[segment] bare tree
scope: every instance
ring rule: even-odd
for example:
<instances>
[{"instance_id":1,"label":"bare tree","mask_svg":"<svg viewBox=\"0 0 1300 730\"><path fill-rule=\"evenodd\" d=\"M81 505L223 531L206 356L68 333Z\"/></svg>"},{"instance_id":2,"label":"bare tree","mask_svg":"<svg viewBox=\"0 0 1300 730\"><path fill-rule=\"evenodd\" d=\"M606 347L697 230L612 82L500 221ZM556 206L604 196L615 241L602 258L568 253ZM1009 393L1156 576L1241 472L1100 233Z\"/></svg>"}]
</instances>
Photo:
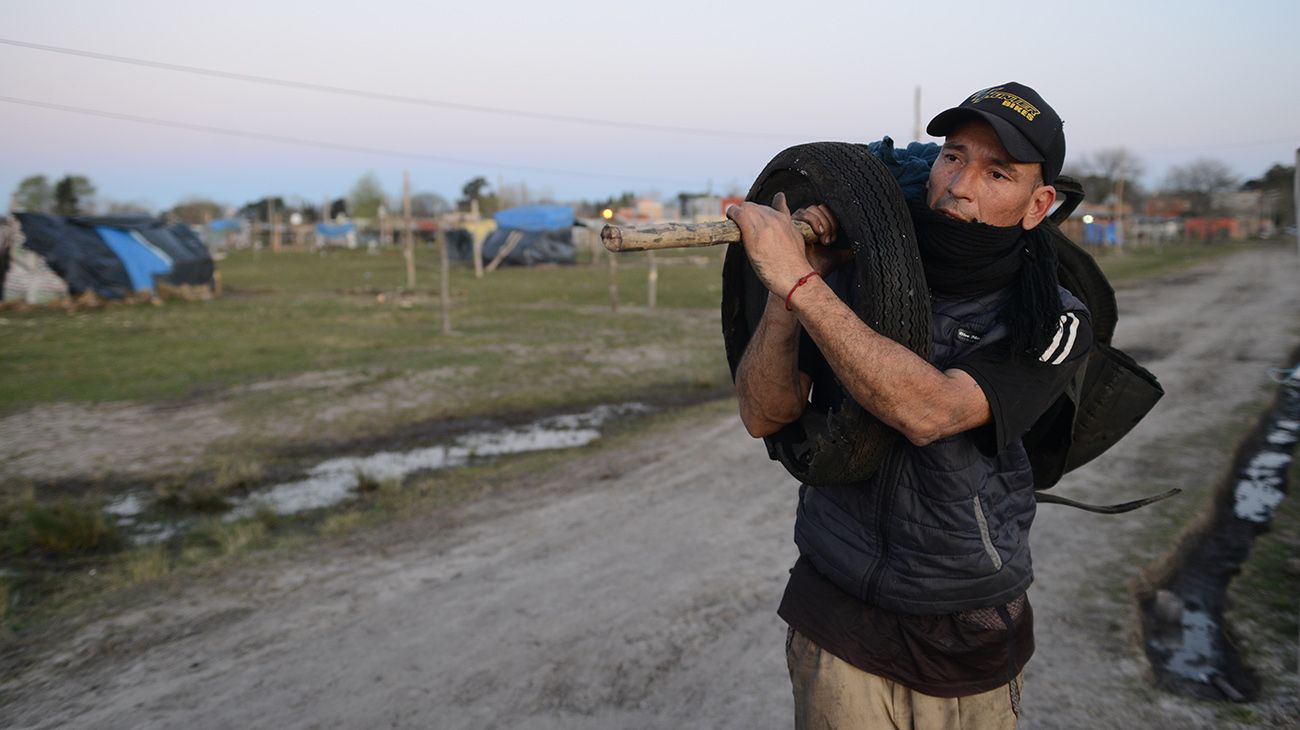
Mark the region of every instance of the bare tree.
<instances>
[{"instance_id":1,"label":"bare tree","mask_svg":"<svg viewBox=\"0 0 1300 730\"><path fill-rule=\"evenodd\" d=\"M1142 194L1136 179L1144 173L1144 165L1134 153L1123 147L1104 148L1091 154L1084 155L1075 163L1066 168L1065 174L1075 178L1083 185L1087 200L1097 203L1105 203L1109 197L1132 201Z\"/></svg>"},{"instance_id":2,"label":"bare tree","mask_svg":"<svg viewBox=\"0 0 1300 730\"><path fill-rule=\"evenodd\" d=\"M211 220L221 218L223 213L223 207L214 201L201 198L189 198L178 202L168 213L184 223L192 225L203 224Z\"/></svg>"},{"instance_id":3,"label":"bare tree","mask_svg":"<svg viewBox=\"0 0 1300 730\"><path fill-rule=\"evenodd\" d=\"M439 194L431 192L422 192L411 195L411 207L413 216L424 218L434 217L450 211L451 207L447 200Z\"/></svg>"},{"instance_id":4,"label":"bare tree","mask_svg":"<svg viewBox=\"0 0 1300 730\"><path fill-rule=\"evenodd\" d=\"M1207 215L1213 212L1214 195L1235 188L1239 181L1223 161L1207 158L1202 158L1182 166L1176 166L1170 169L1165 181L1164 188L1168 192L1186 196L1191 204L1191 214L1196 215Z\"/></svg>"}]
</instances>

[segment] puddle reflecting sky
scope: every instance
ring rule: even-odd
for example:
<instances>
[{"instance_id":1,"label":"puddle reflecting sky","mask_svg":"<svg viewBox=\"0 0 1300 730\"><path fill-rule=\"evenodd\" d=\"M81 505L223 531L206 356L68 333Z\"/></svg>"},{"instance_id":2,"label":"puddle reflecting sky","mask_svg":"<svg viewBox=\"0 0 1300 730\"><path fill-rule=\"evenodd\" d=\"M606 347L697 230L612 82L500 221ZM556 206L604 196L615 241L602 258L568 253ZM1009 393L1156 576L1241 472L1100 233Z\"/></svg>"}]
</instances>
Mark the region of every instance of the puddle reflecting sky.
<instances>
[{"instance_id":1,"label":"puddle reflecting sky","mask_svg":"<svg viewBox=\"0 0 1300 730\"><path fill-rule=\"evenodd\" d=\"M234 504L222 519L231 520L250 516L267 507L282 516L327 507L356 497L358 484L364 479L377 482L399 481L415 473L455 467L507 455L584 446L600 438L600 428L613 419L647 413L654 409L640 402L598 406L586 411L547 417L523 426L463 434L444 444L437 444L401 452L396 451L329 459L309 469L303 478L257 490L248 496L232 500ZM113 499L104 507L139 543L158 542L174 535L185 524L142 521L138 519L150 506L136 494L126 494Z\"/></svg>"}]
</instances>

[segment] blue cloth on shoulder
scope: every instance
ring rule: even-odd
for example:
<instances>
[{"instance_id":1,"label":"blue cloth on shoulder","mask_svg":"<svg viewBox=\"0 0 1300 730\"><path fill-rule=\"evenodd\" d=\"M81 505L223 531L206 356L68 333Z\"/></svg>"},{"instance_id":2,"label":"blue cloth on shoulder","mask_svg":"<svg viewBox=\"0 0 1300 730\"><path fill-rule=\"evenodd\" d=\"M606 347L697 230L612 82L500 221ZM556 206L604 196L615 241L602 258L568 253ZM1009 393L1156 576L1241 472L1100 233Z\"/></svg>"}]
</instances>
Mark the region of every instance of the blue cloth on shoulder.
<instances>
[{"instance_id":1,"label":"blue cloth on shoulder","mask_svg":"<svg viewBox=\"0 0 1300 730\"><path fill-rule=\"evenodd\" d=\"M931 168L939 154L941 147L935 143L910 142L904 150L897 150L891 137L885 136L882 140L868 144L868 150L884 163L901 187L905 198L908 202L924 201L925 190Z\"/></svg>"}]
</instances>

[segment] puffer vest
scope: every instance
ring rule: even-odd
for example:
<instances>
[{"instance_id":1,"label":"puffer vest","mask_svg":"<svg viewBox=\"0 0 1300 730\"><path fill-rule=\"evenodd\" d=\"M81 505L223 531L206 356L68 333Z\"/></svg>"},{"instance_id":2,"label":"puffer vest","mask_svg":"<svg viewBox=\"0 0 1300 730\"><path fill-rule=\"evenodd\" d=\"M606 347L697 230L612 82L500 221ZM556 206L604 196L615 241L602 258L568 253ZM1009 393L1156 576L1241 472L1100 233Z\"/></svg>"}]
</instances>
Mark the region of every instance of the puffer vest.
<instances>
[{"instance_id":1,"label":"puffer vest","mask_svg":"<svg viewBox=\"0 0 1300 730\"><path fill-rule=\"evenodd\" d=\"M845 485L801 487L794 537L801 554L839 588L867 603L896 612L914 614L943 614L1001 605L1022 594L1033 580L1027 535L1035 513L1032 472L1026 451L1018 439L991 457L982 453L972 430L918 447L903 439L869 480ZM1008 336L1007 327L997 320L1010 295L1006 290L972 299L935 299L932 309L932 364L942 370L962 356ZM1067 311L1085 311L1082 303L1061 287L1062 302Z\"/></svg>"}]
</instances>

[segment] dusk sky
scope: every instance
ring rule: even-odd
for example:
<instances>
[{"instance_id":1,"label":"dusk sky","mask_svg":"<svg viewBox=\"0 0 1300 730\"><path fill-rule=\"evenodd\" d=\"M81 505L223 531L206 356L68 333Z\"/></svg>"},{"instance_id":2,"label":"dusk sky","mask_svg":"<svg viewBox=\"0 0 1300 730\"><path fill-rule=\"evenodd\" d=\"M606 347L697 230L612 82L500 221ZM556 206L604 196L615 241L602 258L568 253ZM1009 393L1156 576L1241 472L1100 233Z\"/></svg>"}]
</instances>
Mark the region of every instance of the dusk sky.
<instances>
[{"instance_id":1,"label":"dusk sky","mask_svg":"<svg viewBox=\"0 0 1300 730\"><path fill-rule=\"evenodd\" d=\"M346 194L361 174L375 172L391 196L400 193L402 170L410 170L414 189L456 198L463 183L477 174L559 199L598 198L628 190L673 197L679 190L743 191L773 155L790 144L816 140L872 141L888 133L901 143L913 137L913 90L921 86L923 121L979 88L1014 80L1036 87L1066 121L1067 165L1100 148L1126 146L1144 162L1143 184L1158 187L1170 166L1205 157L1218 158L1243 178L1258 176L1273 163L1293 164L1300 141L1300 2L877 3L873 2L781 3L752 0L733 10L721 3L494 2L490 3L186 2L47 0L0 0L0 191L7 195L25 175L87 174L105 198L165 209L185 197L202 196L235 206L266 195L296 196L313 203ZM478 107L617 123L597 124L363 98L221 78L34 49L13 42ZM395 153L320 148L94 116L73 109ZM646 127L691 128L688 133Z\"/></svg>"}]
</instances>

